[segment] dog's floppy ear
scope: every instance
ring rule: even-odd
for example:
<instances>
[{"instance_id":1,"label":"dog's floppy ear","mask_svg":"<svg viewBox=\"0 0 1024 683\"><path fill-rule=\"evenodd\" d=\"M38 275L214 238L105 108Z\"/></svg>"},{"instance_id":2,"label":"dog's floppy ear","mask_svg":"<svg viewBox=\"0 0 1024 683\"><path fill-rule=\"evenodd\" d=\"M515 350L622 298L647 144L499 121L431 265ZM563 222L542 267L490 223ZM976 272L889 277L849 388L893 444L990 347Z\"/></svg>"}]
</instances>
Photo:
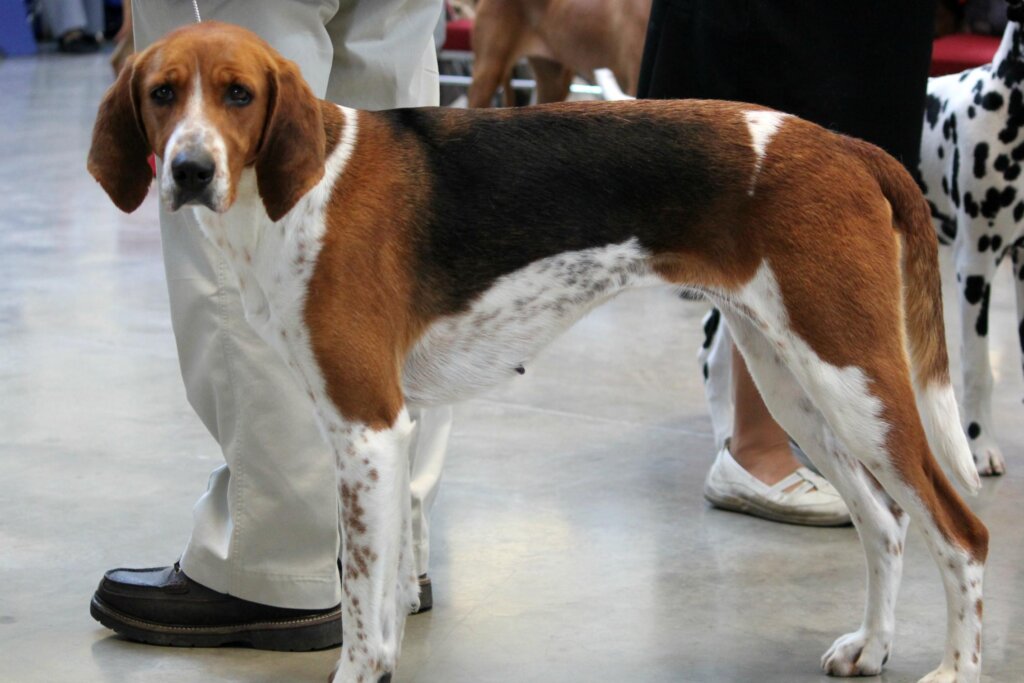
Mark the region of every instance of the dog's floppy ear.
<instances>
[{"instance_id":1,"label":"dog's floppy ear","mask_svg":"<svg viewBox=\"0 0 1024 683\"><path fill-rule=\"evenodd\" d=\"M276 222L295 205L299 198L313 187L323 175L326 141L319 102L303 79L297 66L292 62L278 58L275 65L268 70L269 95L266 121L255 163L258 190L270 219Z\"/></svg>"},{"instance_id":2,"label":"dog's floppy ear","mask_svg":"<svg viewBox=\"0 0 1024 683\"><path fill-rule=\"evenodd\" d=\"M145 199L153 174L148 162L150 150L138 113L138 104L134 91L135 62L131 59L122 69L116 81L107 91L101 103L94 127L87 167L118 208L126 212L133 212Z\"/></svg>"}]
</instances>

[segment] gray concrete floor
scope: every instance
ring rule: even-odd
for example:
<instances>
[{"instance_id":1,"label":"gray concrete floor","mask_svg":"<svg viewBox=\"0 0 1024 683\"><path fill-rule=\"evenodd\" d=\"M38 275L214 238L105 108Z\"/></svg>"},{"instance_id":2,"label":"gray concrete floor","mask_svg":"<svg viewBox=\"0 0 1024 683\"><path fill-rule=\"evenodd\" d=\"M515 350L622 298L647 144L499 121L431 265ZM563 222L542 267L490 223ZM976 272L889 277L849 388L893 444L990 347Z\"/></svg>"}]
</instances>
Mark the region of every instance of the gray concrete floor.
<instances>
[{"instance_id":1,"label":"gray concrete floor","mask_svg":"<svg viewBox=\"0 0 1024 683\"><path fill-rule=\"evenodd\" d=\"M711 510L700 495L712 447L695 355L705 306L650 292L625 296L589 316L528 368L527 376L459 408L444 485L435 513L433 567L435 609L410 619L397 682L472 681L822 681L817 659L835 637L858 626L862 607L864 563L854 530L802 529ZM173 562L189 534L191 507L219 459L217 448L185 403L169 322L153 197L133 216L119 214L84 170L95 106L111 77L104 58L48 58L0 61L0 682L103 681L323 681L337 653L283 654L236 649L174 650L122 642L89 618L88 600L103 571L114 566L152 566ZM985 681L1024 681L1024 524L1024 407L1009 276L1004 271L993 296L993 357L997 375L996 414L1010 470L972 502L992 531L991 561L986 582ZM911 532L894 657L881 681L912 681L932 669L941 658L945 612L938 575L918 538Z\"/></svg>"}]
</instances>

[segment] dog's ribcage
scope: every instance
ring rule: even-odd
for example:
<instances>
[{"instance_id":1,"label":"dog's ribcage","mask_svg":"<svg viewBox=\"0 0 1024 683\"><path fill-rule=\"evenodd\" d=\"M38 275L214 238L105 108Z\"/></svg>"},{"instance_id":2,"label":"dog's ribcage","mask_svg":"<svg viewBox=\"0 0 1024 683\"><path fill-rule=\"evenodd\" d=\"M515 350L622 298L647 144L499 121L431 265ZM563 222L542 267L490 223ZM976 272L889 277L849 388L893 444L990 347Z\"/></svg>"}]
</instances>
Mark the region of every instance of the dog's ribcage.
<instances>
[{"instance_id":1,"label":"dog's ribcage","mask_svg":"<svg viewBox=\"0 0 1024 683\"><path fill-rule=\"evenodd\" d=\"M663 283L649 269L646 254L635 239L623 243L564 253L540 260L501 278L463 313L443 318L431 325L412 351L404 368L403 383L407 399L412 403L446 403L465 398L510 377L538 351L590 310L626 288Z\"/></svg>"}]
</instances>

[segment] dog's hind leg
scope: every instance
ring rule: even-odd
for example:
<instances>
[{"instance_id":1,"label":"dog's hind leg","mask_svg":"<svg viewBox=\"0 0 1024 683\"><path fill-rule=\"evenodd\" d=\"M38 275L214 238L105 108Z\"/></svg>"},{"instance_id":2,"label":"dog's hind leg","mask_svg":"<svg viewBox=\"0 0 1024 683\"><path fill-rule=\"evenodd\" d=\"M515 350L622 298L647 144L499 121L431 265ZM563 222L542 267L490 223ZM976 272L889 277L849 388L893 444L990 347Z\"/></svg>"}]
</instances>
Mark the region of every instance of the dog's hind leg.
<instances>
[{"instance_id":1,"label":"dog's hind leg","mask_svg":"<svg viewBox=\"0 0 1024 683\"><path fill-rule=\"evenodd\" d=\"M941 450L952 467L967 461L966 443L955 423L955 407L948 380L939 371L946 358L925 355L923 322L922 306L934 307L933 300L912 300L905 317L899 299L884 294L902 291L898 273L867 260L838 259L817 265L860 283L860 289L844 291L843 296L814 296L801 298L799 307L788 304L784 297L814 266L794 252L778 280L767 265L731 299L767 339L826 421L838 444L872 474L882 487L919 526L940 571L946 593L948 622L945 655L939 668L923 680L929 683L975 683L980 675L982 574L988 546L988 532L957 494L932 455L931 446ZM908 340L919 379L922 413L918 412L906 344ZM931 435L926 435L921 413L927 416ZM942 319L930 317L928 332ZM959 469L956 473L967 483L974 483ZM878 241L875 249L890 249ZM913 267L926 270L924 261ZM886 255L879 251L876 262Z\"/></svg>"},{"instance_id":2,"label":"dog's hind leg","mask_svg":"<svg viewBox=\"0 0 1024 683\"><path fill-rule=\"evenodd\" d=\"M991 408L993 380L989 354L988 336L990 291L997 264L995 255L981 250L970 228L969 218L961 218L958 227L958 237L954 249L954 256L959 300L962 349L961 353L963 385L962 408L962 421L978 471L981 475L999 475L1005 472L1005 460L995 440Z\"/></svg>"},{"instance_id":3,"label":"dog's hind leg","mask_svg":"<svg viewBox=\"0 0 1024 683\"><path fill-rule=\"evenodd\" d=\"M980 677L982 614L982 580L988 548L988 531L961 499L934 459L914 404L913 391L905 377L891 376L869 368L865 373L864 394L878 397L877 428L884 438L880 453L857 447L855 454L885 490L917 523L939 569L946 595L947 611L947 630L945 652L941 665L921 681L925 683L976 683ZM827 418L844 442L850 443L855 422L840 426L846 411L837 411Z\"/></svg>"},{"instance_id":4,"label":"dog's hind leg","mask_svg":"<svg viewBox=\"0 0 1024 683\"><path fill-rule=\"evenodd\" d=\"M909 518L889 497L859 462L845 451L819 411L761 332L745 317L726 311L723 317L729 323L719 327L730 330L767 405L775 418L807 454L818 469L838 490L849 507L864 550L867 566L867 601L862 624L858 630L838 638L822 658L822 667L828 674L842 676L865 676L879 674L890 655L895 623L894 609L902 572L902 552Z\"/></svg>"}]
</instances>

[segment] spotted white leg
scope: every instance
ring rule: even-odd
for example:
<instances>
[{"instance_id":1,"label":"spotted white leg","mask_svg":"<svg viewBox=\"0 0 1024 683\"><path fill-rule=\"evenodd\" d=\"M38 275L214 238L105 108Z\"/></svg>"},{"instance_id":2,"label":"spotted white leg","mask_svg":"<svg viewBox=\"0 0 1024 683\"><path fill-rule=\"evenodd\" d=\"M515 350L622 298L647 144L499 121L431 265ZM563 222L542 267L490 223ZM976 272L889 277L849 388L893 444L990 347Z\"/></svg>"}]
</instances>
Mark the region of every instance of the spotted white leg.
<instances>
[{"instance_id":1,"label":"spotted white leg","mask_svg":"<svg viewBox=\"0 0 1024 683\"><path fill-rule=\"evenodd\" d=\"M413 565L410 518L408 448L413 427L404 408L389 428L375 430L363 424L346 422L332 409L320 404L318 408L324 431L336 454L344 546L342 615L343 645L332 679L336 683L376 683L389 680L397 665L406 617L419 607L418 585Z\"/></svg>"},{"instance_id":2,"label":"spotted white leg","mask_svg":"<svg viewBox=\"0 0 1024 683\"><path fill-rule=\"evenodd\" d=\"M996 262L992 255L979 250L963 236L970 234L966 219L960 222L954 256L959 293L961 325L963 393L961 401L961 418L979 473L983 475L998 475L1005 471L1004 458L994 438L991 404L993 381L988 348L989 304L992 280L996 269Z\"/></svg>"},{"instance_id":3,"label":"spotted white leg","mask_svg":"<svg viewBox=\"0 0 1024 683\"><path fill-rule=\"evenodd\" d=\"M988 548L988 531L957 494L932 455L929 437L939 448L951 445L947 421L936 425L931 419L947 412L952 416L951 387L939 376L928 379L928 385L914 389L905 359L905 340L897 325L902 318L898 307L860 307L860 325L852 331L871 330L869 338L851 340L860 348L872 348L875 352L836 365L826 360L806 341L844 327L843 310L828 299L801 300L802 335L792 327L783 288L767 263L741 290L732 294L730 298L766 339L825 420L839 447L862 464L900 508L918 523L942 576L947 600L947 632L945 653L941 666L924 679L925 683L976 683L980 677L982 572ZM918 393L926 409L933 435L926 434L917 403ZM785 410L769 402L769 409L781 416ZM779 273L790 279L793 263Z\"/></svg>"},{"instance_id":4,"label":"spotted white leg","mask_svg":"<svg viewBox=\"0 0 1024 683\"><path fill-rule=\"evenodd\" d=\"M1024 370L1024 237L1016 242L1011 253L1012 255L1013 277L1015 284L1017 317L1018 327L1017 329L1021 355L1022 370Z\"/></svg>"},{"instance_id":5,"label":"spotted white leg","mask_svg":"<svg viewBox=\"0 0 1024 683\"><path fill-rule=\"evenodd\" d=\"M716 451L722 449L733 431L734 409L731 369L731 355L732 343L728 327L722 320L720 309L714 307L705 317L702 323L705 339L698 353L698 360L701 366L705 384L705 396L707 401L714 434Z\"/></svg>"},{"instance_id":6,"label":"spotted white leg","mask_svg":"<svg viewBox=\"0 0 1024 683\"><path fill-rule=\"evenodd\" d=\"M837 489L849 507L865 553L867 568L867 600L862 624L859 629L838 638L821 659L822 668L831 675L844 676L866 676L879 674L891 653L895 621L894 611L902 573L902 553L909 519L878 486L860 463L842 448L823 416L763 334L745 318L734 313L725 312L728 327L745 358L749 369L772 415L807 454L818 469Z\"/></svg>"},{"instance_id":7,"label":"spotted white leg","mask_svg":"<svg viewBox=\"0 0 1024 683\"><path fill-rule=\"evenodd\" d=\"M856 374L830 367L790 337L787 348L776 350L823 415L841 448L857 459L906 513L918 523L942 577L947 603L947 628L945 652L941 665L920 683L976 683L980 679L983 563L987 553L988 536L984 528L955 492L928 451L921 421L887 424L898 415L891 401L913 405L913 391L908 385L901 391L892 390L901 383L874 373L869 382L858 380ZM888 432L904 434L909 441L893 445L883 436ZM859 646L859 635L836 641L839 648ZM850 504L851 510L861 516L862 530L866 510L855 497ZM889 408L871 390L891 393ZM865 544L868 556L885 557L878 544L872 550ZM890 606L880 604L874 614L881 617ZM839 476L839 485L845 493L847 486ZM892 581L884 578L879 587ZM876 441L874 434L884 435ZM865 637L865 648L871 645Z\"/></svg>"}]
</instances>

